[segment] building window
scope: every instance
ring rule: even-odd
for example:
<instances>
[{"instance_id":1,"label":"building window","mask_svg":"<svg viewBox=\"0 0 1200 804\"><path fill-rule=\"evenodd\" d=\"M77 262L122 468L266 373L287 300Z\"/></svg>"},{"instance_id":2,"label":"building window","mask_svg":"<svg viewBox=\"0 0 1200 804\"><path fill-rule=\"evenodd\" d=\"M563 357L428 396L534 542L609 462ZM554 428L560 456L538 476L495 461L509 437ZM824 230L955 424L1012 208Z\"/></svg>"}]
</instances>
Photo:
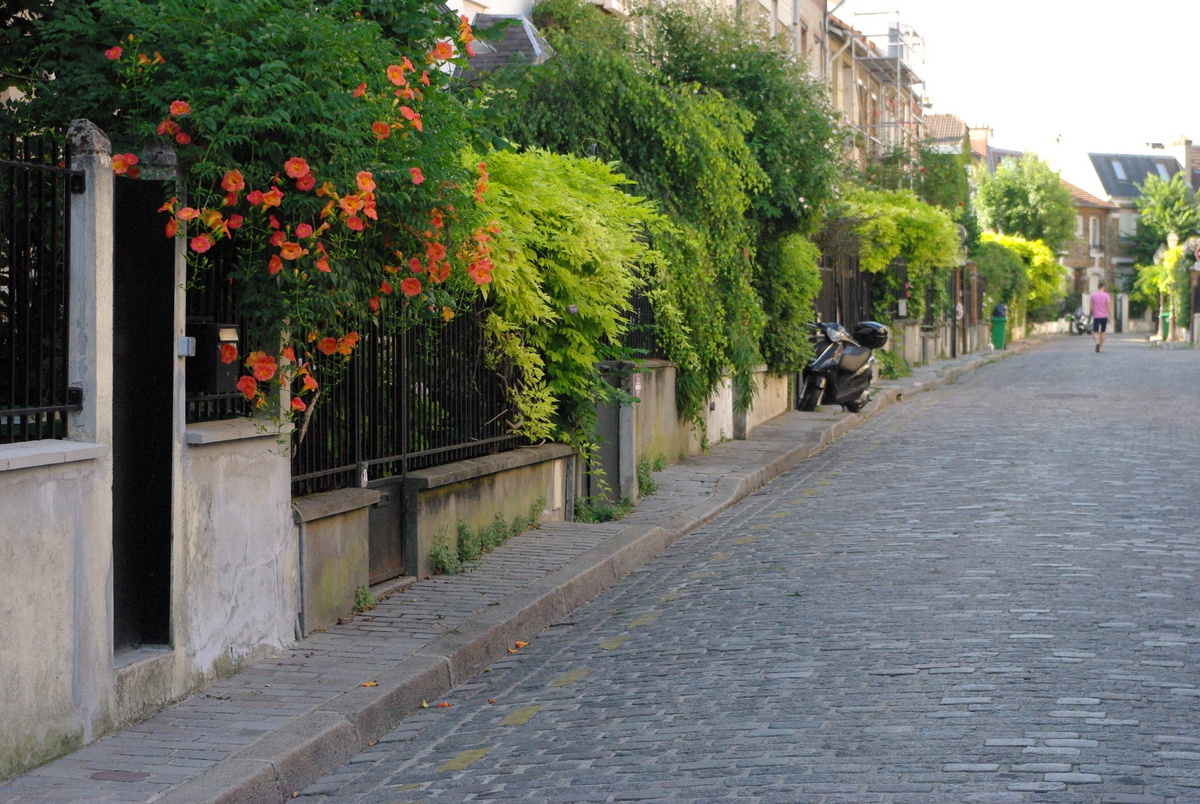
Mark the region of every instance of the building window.
<instances>
[{"instance_id":1,"label":"building window","mask_svg":"<svg viewBox=\"0 0 1200 804\"><path fill-rule=\"evenodd\" d=\"M1121 162L1117 160L1111 160L1111 164L1117 179L1121 181L1127 180L1127 176Z\"/></svg>"},{"instance_id":2,"label":"building window","mask_svg":"<svg viewBox=\"0 0 1200 804\"><path fill-rule=\"evenodd\" d=\"M1075 237L1082 238L1083 234L1083 215L1076 215Z\"/></svg>"},{"instance_id":3,"label":"building window","mask_svg":"<svg viewBox=\"0 0 1200 804\"><path fill-rule=\"evenodd\" d=\"M1156 162L1155 166L1160 178L1164 181L1170 181L1170 176L1166 166L1160 162Z\"/></svg>"},{"instance_id":4,"label":"building window","mask_svg":"<svg viewBox=\"0 0 1200 804\"><path fill-rule=\"evenodd\" d=\"M1094 216L1089 218L1090 232L1089 242L1092 247L1098 247L1100 243L1100 219Z\"/></svg>"}]
</instances>

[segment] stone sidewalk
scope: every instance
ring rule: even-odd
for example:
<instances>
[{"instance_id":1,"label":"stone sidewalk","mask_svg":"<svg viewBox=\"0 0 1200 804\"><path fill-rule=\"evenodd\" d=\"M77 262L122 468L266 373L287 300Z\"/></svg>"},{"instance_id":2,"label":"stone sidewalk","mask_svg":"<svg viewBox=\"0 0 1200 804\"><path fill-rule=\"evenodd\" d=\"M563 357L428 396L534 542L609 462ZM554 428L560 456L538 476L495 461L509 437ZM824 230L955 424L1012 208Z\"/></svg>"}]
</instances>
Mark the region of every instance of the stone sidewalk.
<instances>
[{"instance_id":1,"label":"stone sidewalk","mask_svg":"<svg viewBox=\"0 0 1200 804\"><path fill-rule=\"evenodd\" d=\"M423 705L435 706L439 697L606 588L700 524L752 493L878 412L910 395L948 382L999 357L1018 353L1036 343L1028 340L1004 350L939 362L915 370L912 377L879 383L873 401L857 416L828 406L815 413L788 412L755 429L748 440L717 443L707 453L670 466L655 476L659 488L622 521L600 524L548 523L511 539L465 573L394 587L377 607L345 623L315 634L123 731L0 785L0 802L171 802L177 804L282 802L372 744Z\"/></svg>"}]
</instances>

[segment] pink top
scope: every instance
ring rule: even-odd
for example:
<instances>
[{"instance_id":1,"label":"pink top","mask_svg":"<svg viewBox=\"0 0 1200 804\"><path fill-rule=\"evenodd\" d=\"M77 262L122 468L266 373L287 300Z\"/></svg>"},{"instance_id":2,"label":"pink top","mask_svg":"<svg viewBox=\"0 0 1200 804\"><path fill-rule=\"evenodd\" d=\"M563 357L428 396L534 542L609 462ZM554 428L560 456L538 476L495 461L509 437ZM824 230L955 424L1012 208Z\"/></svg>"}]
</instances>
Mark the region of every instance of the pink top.
<instances>
[{"instance_id":1,"label":"pink top","mask_svg":"<svg viewBox=\"0 0 1200 804\"><path fill-rule=\"evenodd\" d=\"M1107 319L1109 315L1110 297L1108 293L1099 290L1090 294L1091 314L1093 318L1103 318Z\"/></svg>"}]
</instances>

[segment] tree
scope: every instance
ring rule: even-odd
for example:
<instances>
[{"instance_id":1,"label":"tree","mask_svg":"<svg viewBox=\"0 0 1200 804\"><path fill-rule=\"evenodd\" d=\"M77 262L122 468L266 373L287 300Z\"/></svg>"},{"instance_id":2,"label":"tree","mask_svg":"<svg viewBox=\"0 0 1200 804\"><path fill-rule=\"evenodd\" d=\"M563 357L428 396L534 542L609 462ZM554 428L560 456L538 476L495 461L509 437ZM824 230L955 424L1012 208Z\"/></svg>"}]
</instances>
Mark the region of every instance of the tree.
<instances>
[{"instance_id":1,"label":"tree","mask_svg":"<svg viewBox=\"0 0 1200 804\"><path fill-rule=\"evenodd\" d=\"M981 224L1002 234L1019 236L1030 241L1040 240L1055 253L1061 253L1074 236L1075 211L1070 192L1062 182L1060 175L1034 154L1024 154L1019 159L1003 161L992 176L978 170L979 179L976 202Z\"/></svg>"},{"instance_id":2,"label":"tree","mask_svg":"<svg viewBox=\"0 0 1200 804\"><path fill-rule=\"evenodd\" d=\"M1175 232L1180 243L1200 233L1200 214L1194 193L1184 182L1183 173L1179 171L1167 182L1157 176L1149 175L1138 187L1140 195L1135 204L1141 214L1138 223L1138 231L1131 244L1136 262L1142 265L1152 265L1158 249L1166 245L1169 234Z\"/></svg>"},{"instance_id":3,"label":"tree","mask_svg":"<svg viewBox=\"0 0 1200 804\"><path fill-rule=\"evenodd\" d=\"M1045 243L1016 236L1000 235L984 235L982 242L999 244L1017 255L1024 264L1026 277L1024 300L1028 316L1034 320L1051 320L1057 316L1059 306L1065 292L1066 269L1059 263L1055 255Z\"/></svg>"}]
</instances>

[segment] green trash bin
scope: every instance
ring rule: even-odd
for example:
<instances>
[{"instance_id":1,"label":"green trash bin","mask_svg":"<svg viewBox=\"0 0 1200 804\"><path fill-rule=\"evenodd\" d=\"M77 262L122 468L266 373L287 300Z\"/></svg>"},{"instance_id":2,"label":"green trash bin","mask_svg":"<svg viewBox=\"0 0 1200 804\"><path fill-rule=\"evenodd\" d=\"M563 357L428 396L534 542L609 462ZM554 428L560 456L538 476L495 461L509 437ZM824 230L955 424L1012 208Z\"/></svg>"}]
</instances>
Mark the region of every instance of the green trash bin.
<instances>
[{"instance_id":1,"label":"green trash bin","mask_svg":"<svg viewBox=\"0 0 1200 804\"><path fill-rule=\"evenodd\" d=\"M1004 315L993 315L991 319L992 328L991 331L993 347L998 350L1006 348L1006 329L1007 317Z\"/></svg>"},{"instance_id":2,"label":"green trash bin","mask_svg":"<svg viewBox=\"0 0 1200 804\"><path fill-rule=\"evenodd\" d=\"M1167 341L1169 337L1170 312L1163 312L1160 314L1161 322L1161 336L1163 341Z\"/></svg>"}]
</instances>

